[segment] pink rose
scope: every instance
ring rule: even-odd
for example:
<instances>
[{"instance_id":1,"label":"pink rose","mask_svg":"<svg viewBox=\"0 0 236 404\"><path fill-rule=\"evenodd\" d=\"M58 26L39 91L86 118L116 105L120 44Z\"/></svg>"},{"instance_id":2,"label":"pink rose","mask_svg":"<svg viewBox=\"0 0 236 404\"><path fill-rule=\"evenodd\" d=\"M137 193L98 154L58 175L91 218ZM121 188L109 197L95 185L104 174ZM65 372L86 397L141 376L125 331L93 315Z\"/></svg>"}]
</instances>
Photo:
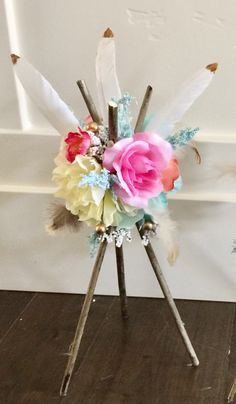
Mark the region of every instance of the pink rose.
<instances>
[{"instance_id":1,"label":"pink rose","mask_svg":"<svg viewBox=\"0 0 236 404\"><path fill-rule=\"evenodd\" d=\"M172 148L169 143L156 134L152 133L136 133L133 137L120 140L112 147L105 150L103 162L104 167L118 176L119 184L113 185L118 196L127 204L139 208L145 208L148 204L148 200L159 195L164 189L162 181L162 174L167 167L172 157Z\"/></svg>"},{"instance_id":2,"label":"pink rose","mask_svg":"<svg viewBox=\"0 0 236 404\"><path fill-rule=\"evenodd\" d=\"M66 155L66 159L70 162L72 163L75 159L76 155L80 154L81 155L85 155L87 152L90 146L91 142L91 138L89 134L85 131L83 131L79 129L77 133L69 132L67 138L65 139L65 143L67 144L65 149Z\"/></svg>"}]
</instances>

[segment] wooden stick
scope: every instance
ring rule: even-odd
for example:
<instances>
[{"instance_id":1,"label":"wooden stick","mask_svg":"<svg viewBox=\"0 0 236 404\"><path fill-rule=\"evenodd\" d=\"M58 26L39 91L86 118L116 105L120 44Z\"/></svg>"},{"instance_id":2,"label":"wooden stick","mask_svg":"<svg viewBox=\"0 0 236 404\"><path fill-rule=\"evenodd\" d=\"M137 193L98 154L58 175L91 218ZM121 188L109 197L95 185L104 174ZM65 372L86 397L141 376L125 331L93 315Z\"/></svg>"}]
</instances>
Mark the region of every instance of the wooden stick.
<instances>
[{"instance_id":1,"label":"wooden stick","mask_svg":"<svg viewBox=\"0 0 236 404\"><path fill-rule=\"evenodd\" d=\"M78 86L85 102L91 116L94 122L95 122L98 124L102 124L102 120L100 117L92 98L87 86L84 80L78 80L77 83Z\"/></svg>"},{"instance_id":2,"label":"wooden stick","mask_svg":"<svg viewBox=\"0 0 236 404\"><path fill-rule=\"evenodd\" d=\"M123 318L126 319L128 318L128 313L127 306L128 308L126 290L125 281L124 262L123 249L122 245L119 247L115 246L116 256L117 270L118 280L120 299L121 309L121 313Z\"/></svg>"},{"instance_id":3,"label":"wooden stick","mask_svg":"<svg viewBox=\"0 0 236 404\"><path fill-rule=\"evenodd\" d=\"M187 351L191 359L193 366L197 367L199 365L199 361L196 354L191 342L185 329L185 327L174 301L167 283L162 272L161 268L157 259L154 251L150 242L145 248L152 267L154 271L156 277L159 283L163 293L166 299L168 304L176 323L177 328L181 336ZM142 228L140 229L137 223L137 228L139 232L141 239L144 234Z\"/></svg>"},{"instance_id":4,"label":"wooden stick","mask_svg":"<svg viewBox=\"0 0 236 404\"><path fill-rule=\"evenodd\" d=\"M66 396L72 375L74 367L84 330L88 315L97 281L98 277L104 257L107 245L107 241L105 239L100 245L97 255L92 274L89 284L87 292L81 312L79 320L73 342L70 350L69 357L67 365L62 382L60 392L60 396Z\"/></svg>"},{"instance_id":5,"label":"wooden stick","mask_svg":"<svg viewBox=\"0 0 236 404\"><path fill-rule=\"evenodd\" d=\"M134 133L136 133L142 131L143 126L145 118L147 112L151 97L152 93L152 87L149 85L148 84L143 100L140 110L137 120L136 127L135 125Z\"/></svg>"},{"instance_id":6,"label":"wooden stick","mask_svg":"<svg viewBox=\"0 0 236 404\"><path fill-rule=\"evenodd\" d=\"M196 367L200 364L196 354L191 342L186 331L183 323L170 291L167 283L165 279L160 266L150 242L145 248L156 277L159 283L176 323L177 328L181 336L187 351L189 355L194 366ZM145 117L150 99L152 88L148 85L136 124L135 131L136 132L142 129L144 123ZM141 238L142 238L144 234L144 230L142 228L140 229L138 222L136 225Z\"/></svg>"},{"instance_id":7,"label":"wooden stick","mask_svg":"<svg viewBox=\"0 0 236 404\"><path fill-rule=\"evenodd\" d=\"M122 318L128 318L127 305L127 299L125 281L124 262L123 249L122 245L119 247L115 246L116 256L117 269L118 281L120 299ZM108 106L108 111L109 133L109 140L111 140L115 143L117 141L118 133L118 105L114 102L110 102Z\"/></svg>"},{"instance_id":8,"label":"wooden stick","mask_svg":"<svg viewBox=\"0 0 236 404\"><path fill-rule=\"evenodd\" d=\"M115 102L111 101L108 105L108 114L109 132L109 140L113 141L114 143L117 141L118 133L118 106Z\"/></svg>"},{"instance_id":9,"label":"wooden stick","mask_svg":"<svg viewBox=\"0 0 236 404\"><path fill-rule=\"evenodd\" d=\"M234 401L234 400L236 393L236 377L233 383L227 399L228 399L228 403L233 403Z\"/></svg>"}]
</instances>

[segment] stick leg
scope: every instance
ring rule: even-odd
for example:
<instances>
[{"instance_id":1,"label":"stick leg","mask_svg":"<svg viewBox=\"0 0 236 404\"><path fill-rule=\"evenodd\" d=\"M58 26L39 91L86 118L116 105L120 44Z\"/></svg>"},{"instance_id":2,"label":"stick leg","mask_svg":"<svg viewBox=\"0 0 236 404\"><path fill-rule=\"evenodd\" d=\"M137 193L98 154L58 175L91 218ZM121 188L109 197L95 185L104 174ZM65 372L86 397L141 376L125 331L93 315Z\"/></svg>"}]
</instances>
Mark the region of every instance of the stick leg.
<instances>
[{"instance_id":1,"label":"stick leg","mask_svg":"<svg viewBox=\"0 0 236 404\"><path fill-rule=\"evenodd\" d=\"M60 392L60 396L66 396L73 371L75 363L78 353L85 326L87 319L93 296L97 281L105 253L107 245L107 240L101 242L97 255L92 274L87 291L76 330L73 342L72 343L68 361L67 365L62 382Z\"/></svg>"},{"instance_id":2,"label":"stick leg","mask_svg":"<svg viewBox=\"0 0 236 404\"><path fill-rule=\"evenodd\" d=\"M157 259L154 251L150 243L145 247L149 259L157 279L171 311L176 323L176 325L181 336L187 351L191 359L193 366L197 367L199 365L199 361L196 354L185 328L184 324L181 318L172 296L167 283L165 279ZM138 229L141 238L143 234L143 231Z\"/></svg>"},{"instance_id":3,"label":"stick leg","mask_svg":"<svg viewBox=\"0 0 236 404\"><path fill-rule=\"evenodd\" d=\"M128 319L127 302L126 290L125 281L124 262L123 249L122 245L119 247L115 246L116 254L117 271L120 299L122 317L125 319Z\"/></svg>"},{"instance_id":4,"label":"stick leg","mask_svg":"<svg viewBox=\"0 0 236 404\"><path fill-rule=\"evenodd\" d=\"M234 400L236 393L236 377L235 379L232 386L228 396L228 403L233 403L234 401Z\"/></svg>"}]
</instances>

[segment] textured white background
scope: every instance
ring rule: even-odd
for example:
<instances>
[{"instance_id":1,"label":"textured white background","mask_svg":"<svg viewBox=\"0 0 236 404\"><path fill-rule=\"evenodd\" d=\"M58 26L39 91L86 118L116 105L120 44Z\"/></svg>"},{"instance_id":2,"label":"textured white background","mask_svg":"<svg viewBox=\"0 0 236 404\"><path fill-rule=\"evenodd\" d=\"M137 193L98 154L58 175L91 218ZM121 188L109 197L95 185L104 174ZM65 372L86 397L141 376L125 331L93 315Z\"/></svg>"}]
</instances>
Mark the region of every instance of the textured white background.
<instances>
[{"instance_id":1,"label":"textured white background","mask_svg":"<svg viewBox=\"0 0 236 404\"><path fill-rule=\"evenodd\" d=\"M116 37L118 71L122 89L136 96L139 102L148 83L154 86L153 106L157 108L170 97L186 78L200 67L216 61L220 64L218 73L207 91L184 118L182 126L199 126L198 145L204 161L200 167L195 164L193 154L189 152L181 166L185 184L183 189L170 204L172 215L179 224L181 255L175 267L170 269L163 254L162 246L155 242L155 247L174 295L181 298L227 300L236 301L236 254L231 254L233 240L236 236L236 175L222 175L226 168L236 163L236 124L235 103L236 83L235 79L236 59L236 5L234 0L223 1L183 0L170 1L158 0L101 1L53 0L0 0L0 61L1 65L0 84L0 218L1 227L0 242L0 288L70 292L85 292L92 264L87 253L86 229L82 236L66 234L51 239L44 231L47 206L52 197L51 170L60 139L55 132L38 112L15 82L9 57L10 52L18 53L33 63L51 82L63 98L79 116L83 117L86 111L75 83L78 78L86 79L96 100L94 64L97 43L103 31L109 26L114 30ZM130 245L125 246L127 282L127 287L129 295L154 296L161 295L138 238ZM114 252L110 245L96 292L108 294L117 293ZM139 108L134 105L134 116Z\"/></svg>"}]
</instances>

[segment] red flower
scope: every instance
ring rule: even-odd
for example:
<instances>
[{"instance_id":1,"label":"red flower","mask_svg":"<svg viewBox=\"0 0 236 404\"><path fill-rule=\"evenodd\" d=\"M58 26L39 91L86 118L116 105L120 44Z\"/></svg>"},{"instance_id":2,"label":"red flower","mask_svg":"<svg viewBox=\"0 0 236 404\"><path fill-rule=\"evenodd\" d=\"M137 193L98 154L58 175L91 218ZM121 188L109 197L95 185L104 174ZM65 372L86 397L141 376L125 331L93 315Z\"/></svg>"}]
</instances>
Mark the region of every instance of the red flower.
<instances>
[{"instance_id":1,"label":"red flower","mask_svg":"<svg viewBox=\"0 0 236 404\"><path fill-rule=\"evenodd\" d=\"M179 174L179 170L178 161L175 159L171 159L167 167L162 173L161 179L164 189L165 192L167 192L171 191L174 187L174 181L178 179L180 172Z\"/></svg>"},{"instance_id":2,"label":"red flower","mask_svg":"<svg viewBox=\"0 0 236 404\"><path fill-rule=\"evenodd\" d=\"M76 155L85 155L87 152L90 146L91 140L89 133L86 132L79 129L78 133L69 132L67 138L64 140L67 145L65 149L66 153L66 159L70 162L72 163L75 159Z\"/></svg>"}]
</instances>

